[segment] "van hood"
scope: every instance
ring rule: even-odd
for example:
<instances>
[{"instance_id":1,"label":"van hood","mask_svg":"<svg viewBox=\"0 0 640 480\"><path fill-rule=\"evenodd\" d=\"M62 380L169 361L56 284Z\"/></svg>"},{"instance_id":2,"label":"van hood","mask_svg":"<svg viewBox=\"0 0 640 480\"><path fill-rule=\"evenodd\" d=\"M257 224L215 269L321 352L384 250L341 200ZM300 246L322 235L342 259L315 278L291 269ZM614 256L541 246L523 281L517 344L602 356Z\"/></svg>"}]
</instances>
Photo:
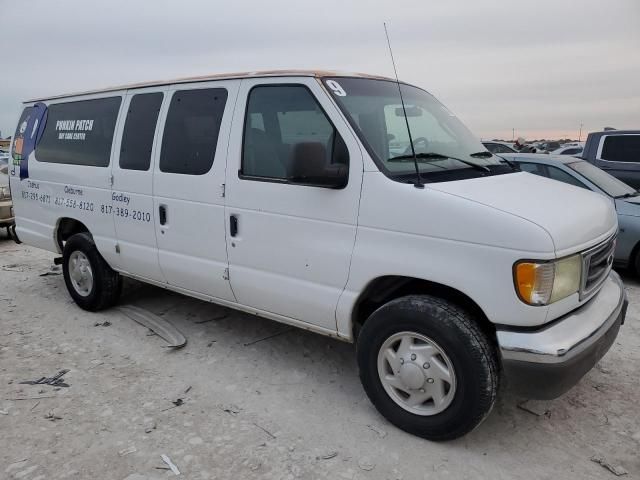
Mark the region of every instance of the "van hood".
<instances>
[{"instance_id":1,"label":"van hood","mask_svg":"<svg viewBox=\"0 0 640 480\"><path fill-rule=\"evenodd\" d=\"M506 212L534 223L542 228L551 236L557 255L562 256L588 247L600 241L617 230L617 217L613 202L603 195L557 181L524 172L518 172L466 180L428 184L429 188L460 197Z\"/></svg>"}]
</instances>

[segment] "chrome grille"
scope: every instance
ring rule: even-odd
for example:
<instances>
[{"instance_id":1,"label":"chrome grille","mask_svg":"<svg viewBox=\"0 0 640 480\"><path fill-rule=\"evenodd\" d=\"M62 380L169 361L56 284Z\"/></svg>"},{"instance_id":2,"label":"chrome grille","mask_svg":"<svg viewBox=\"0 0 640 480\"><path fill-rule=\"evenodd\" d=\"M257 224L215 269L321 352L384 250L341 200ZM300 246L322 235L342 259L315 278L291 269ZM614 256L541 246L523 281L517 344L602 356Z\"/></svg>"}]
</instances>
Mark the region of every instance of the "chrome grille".
<instances>
[{"instance_id":1,"label":"chrome grille","mask_svg":"<svg viewBox=\"0 0 640 480\"><path fill-rule=\"evenodd\" d=\"M582 253L582 278L580 292L580 300L587 297L597 290L607 277L612 267L616 242L616 237L614 236L600 244Z\"/></svg>"}]
</instances>

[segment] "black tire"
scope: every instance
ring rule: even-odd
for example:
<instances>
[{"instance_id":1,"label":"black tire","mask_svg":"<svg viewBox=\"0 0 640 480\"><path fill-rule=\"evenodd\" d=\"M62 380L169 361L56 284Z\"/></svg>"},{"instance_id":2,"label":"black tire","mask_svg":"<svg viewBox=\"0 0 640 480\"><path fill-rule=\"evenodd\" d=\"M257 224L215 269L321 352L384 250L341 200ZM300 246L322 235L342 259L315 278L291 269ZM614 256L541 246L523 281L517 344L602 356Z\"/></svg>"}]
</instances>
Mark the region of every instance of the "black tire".
<instances>
[{"instance_id":1,"label":"black tire","mask_svg":"<svg viewBox=\"0 0 640 480\"><path fill-rule=\"evenodd\" d=\"M79 233L70 237L64 246L62 267L65 283L70 295L78 306L87 311L98 311L111 307L117 303L122 289L122 277L110 267L99 253L92 238L89 233ZM81 252L87 257L93 273L93 279L92 286L88 294L84 296L77 292L71 280L69 263L71 255L77 251Z\"/></svg>"},{"instance_id":2,"label":"black tire","mask_svg":"<svg viewBox=\"0 0 640 480\"><path fill-rule=\"evenodd\" d=\"M468 312L451 302L428 295L410 295L393 300L376 310L363 325L357 340L357 356L361 381L369 398L381 414L400 429L430 440L441 441L457 438L471 431L483 421L490 412L494 404L499 387L499 369L496 349ZM432 339L449 357L455 374L456 386L451 403L442 412L429 416L420 415L407 411L393 400L383 386L378 373L378 354L385 341L398 332L414 332Z\"/></svg>"},{"instance_id":3,"label":"black tire","mask_svg":"<svg viewBox=\"0 0 640 480\"><path fill-rule=\"evenodd\" d=\"M637 276L640 276L640 248L638 248L632 260L629 270Z\"/></svg>"}]
</instances>

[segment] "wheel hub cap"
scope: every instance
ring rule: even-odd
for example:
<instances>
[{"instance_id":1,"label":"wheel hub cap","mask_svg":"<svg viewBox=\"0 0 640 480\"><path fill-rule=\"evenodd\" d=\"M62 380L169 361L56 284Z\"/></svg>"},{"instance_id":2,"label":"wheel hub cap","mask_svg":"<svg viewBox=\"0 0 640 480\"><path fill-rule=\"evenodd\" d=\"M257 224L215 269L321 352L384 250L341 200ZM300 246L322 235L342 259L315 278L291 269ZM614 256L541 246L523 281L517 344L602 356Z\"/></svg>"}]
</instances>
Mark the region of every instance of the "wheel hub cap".
<instances>
[{"instance_id":1,"label":"wheel hub cap","mask_svg":"<svg viewBox=\"0 0 640 480\"><path fill-rule=\"evenodd\" d=\"M383 387L392 400L404 409L415 414L425 416L434 415L445 410L452 403L456 390L456 379L452 362L441 347L431 339L421 334L413 332L399 332L388 338L381 346L378 356L378 373Z\"/></svg>"},{"instance_id":2,"label":"wheel hub cap","mask_svg":"<svg viewBox=\"0 0 640 480\"><path fill-rule=\"evenodd\" d=\"M422 387L425 381L425 377L422 372L420 368L416 364L412 363L406 363L401 366L398 376L401 380L408 388L413 389L418 389Z\"/></svg>"},{"instance_id":3,"label":"wheel hub cap","mask_svg":"<svg viewBox=\"0 0 640 480\"><path fill-rule=\"evenodd\" d=\"M75 251L70 255L68 264L69 272L69 276L74 290L80 295L84 297L88 296L91 292L93 285L93 275L91 265L86 255L80 251Z\"/></svg>"}]
</instances>

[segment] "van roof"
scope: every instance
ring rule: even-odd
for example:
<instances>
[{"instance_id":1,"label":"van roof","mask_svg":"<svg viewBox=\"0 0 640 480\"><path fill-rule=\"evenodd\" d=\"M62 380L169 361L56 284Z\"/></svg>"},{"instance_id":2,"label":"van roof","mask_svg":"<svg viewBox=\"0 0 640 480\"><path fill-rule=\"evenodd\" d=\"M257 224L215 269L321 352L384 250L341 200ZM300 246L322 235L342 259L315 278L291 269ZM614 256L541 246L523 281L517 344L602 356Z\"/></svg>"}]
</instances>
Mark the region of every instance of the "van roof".
<instances>
[{"instance_id":1,"label":"van roof","mask_svg":"<svg viewBox=\"0 0 640 480\"><path fill-rule=\"evenodd\" d=\"M353 77L386 80L394 80L387 77L362 73L352 73L322 70L272 70L245 72L215 74L200 76L187 77L174 79L143 82L116 86L99 89L31 99L23 103L28 103L87 95L104 93L108 92L133 89L174 84L200 82L220 80L250 78L269 77L301 76L318 78L331 76L340 77Z\"/></svg>"}]
</instances>

